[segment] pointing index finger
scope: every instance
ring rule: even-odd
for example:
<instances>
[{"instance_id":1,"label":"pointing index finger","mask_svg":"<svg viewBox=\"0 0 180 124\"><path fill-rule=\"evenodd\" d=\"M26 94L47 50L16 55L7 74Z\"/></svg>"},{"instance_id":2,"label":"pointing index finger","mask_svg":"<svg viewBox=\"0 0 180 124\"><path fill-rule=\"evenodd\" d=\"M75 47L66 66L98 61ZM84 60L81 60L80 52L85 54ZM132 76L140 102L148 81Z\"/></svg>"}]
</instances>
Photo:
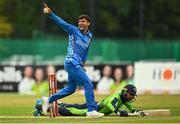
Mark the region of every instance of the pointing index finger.
<instances>
[{"instance_id":1,"label":"pointing index finger","mask_svg":"<svg viewBox=\"0 0 180 124\"><path fill-rule=\"evenodd\" d=\"M43 3L45 7L49 8L48 7L47 4Z\"/></svg>"}]
</instances>

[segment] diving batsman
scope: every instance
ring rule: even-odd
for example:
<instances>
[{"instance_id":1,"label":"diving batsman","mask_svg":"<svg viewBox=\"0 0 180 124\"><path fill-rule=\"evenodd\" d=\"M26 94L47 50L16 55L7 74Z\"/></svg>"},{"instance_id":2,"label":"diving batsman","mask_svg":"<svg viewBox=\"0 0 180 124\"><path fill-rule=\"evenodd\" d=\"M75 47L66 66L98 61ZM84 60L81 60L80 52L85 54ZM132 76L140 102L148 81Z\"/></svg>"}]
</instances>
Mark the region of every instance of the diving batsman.
<instances>
[{"instance_id":1,"label":"diving batsman","mask_svg":"<svg viewBox=\"0 0 180 124\"><path fill-rule=\"evenodd\" d=\"M111 95L102 100L103 101L97 102L98 109L97 110L97 111L104 114L106 116L111 114L114 113L119 116L128 116L128 112L127 111L122 109L122 106L126 106L128 110L132 113L135 113L139 115L140 116L147 116L147 114L141 110L136 109L133 104L133 100L134 102L136 99L137 94L137 90L135 86L130 84L128 84L119 92ZM87 111L88 112L87 108L87 104L73 104L59 103L58 106L59 111L59 115L64 116L86 116ZM43 115L42 108L42 100L40 99L39 98L36 102L34 114L34 116L41 115Z\"/></svg>"}]
</instances>

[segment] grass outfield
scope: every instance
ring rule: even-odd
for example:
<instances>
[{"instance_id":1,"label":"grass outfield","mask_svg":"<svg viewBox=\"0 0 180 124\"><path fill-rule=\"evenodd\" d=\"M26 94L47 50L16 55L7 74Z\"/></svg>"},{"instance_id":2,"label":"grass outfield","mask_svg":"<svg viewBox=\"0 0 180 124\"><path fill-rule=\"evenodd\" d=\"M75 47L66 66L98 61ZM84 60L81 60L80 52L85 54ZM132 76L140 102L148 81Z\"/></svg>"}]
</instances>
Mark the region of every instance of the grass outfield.
<instances>
[{"instance_id":1,"label":"grass outfield","mask_svg":"<svg viewBox=\"0 0 180 124\"><path fill-rule=\"evenodd\" d=\"M170 96L166 95L154 95L138 96L137 100L135 102L135 106L141 109L170 109L172 114L171 116L167 117L120 117L113 115L98 119L92 119L84 117L67 117L49 118L48 116L44 117L34 117L31 112L33 109L35 102L35 100L39 97L35 96L24 96L16 94L7 94L1 93L0 96L0 123L77 123L81 124L90 123L96 124L94 123L104 123L102 124L109 123L160 123L180 123L180 95L174 95ZM82 95L74 94L62 100L63 102L70 103L81 103L85 101L84 96ZM106 96L101 95L101 96L96 95L96 98L98 101L106 97Z\"/></svg>"}]
</instances>

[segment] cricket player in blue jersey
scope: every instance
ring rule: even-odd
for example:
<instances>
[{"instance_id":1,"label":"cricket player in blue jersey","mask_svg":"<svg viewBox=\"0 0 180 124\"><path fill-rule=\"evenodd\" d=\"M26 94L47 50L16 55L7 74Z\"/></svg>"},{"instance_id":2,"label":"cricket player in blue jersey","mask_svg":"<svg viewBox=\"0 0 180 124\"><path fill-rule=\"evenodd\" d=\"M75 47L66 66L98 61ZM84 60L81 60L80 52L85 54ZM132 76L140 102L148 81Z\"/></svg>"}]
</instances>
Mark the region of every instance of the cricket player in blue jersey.
<instances>
[{"instance_id":1,"label":"cricket player in blue jersey","mask_svg":"<svg viewBox=\"0 0 180 124\"><path fill-rule=\"evenodd\" d=\"M93 89L93 85L91 81L85 72L83 68L83 64L84 64L86 60L89 47L92 39L92 35L89 30L91 19L88 15L83 15L79 16L78 20L78 27L72 25L66 22L51 11L51 10L45 3L44 5L43 12L48 15L50 19L57 23L58 26L68 33L69 37L69 40L67 54L64 63L64 67L68 74L68 79L67 86L66 86L58 92L48 98L47 97L43 97L44 103L42 108L44 113L47 113L48 105L57 100L67 96L75 92L76 89L78 85L80 85L84 87L87 106L88 111L86 115L88 117L97 118L102 117L105 115L104 114L97 112L97 106L95 101Z\"/></svg>"}]
</instances>

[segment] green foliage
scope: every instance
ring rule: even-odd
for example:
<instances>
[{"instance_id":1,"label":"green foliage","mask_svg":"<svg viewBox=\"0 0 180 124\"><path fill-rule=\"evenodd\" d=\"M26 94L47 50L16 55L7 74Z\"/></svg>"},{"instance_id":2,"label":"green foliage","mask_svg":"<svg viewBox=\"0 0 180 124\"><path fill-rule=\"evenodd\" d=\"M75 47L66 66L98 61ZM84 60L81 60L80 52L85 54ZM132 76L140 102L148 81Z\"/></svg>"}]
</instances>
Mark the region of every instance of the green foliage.
<instances>
[{"instance_id":1,"label":"green foliage","mask_svg":"<svg viewBox=\"0 0 180 124\"><path fill-rule=\"evenodd\" d=\"M159 38L159 37L166 38L180 38L179 32L180 30L180 16L177 16L180 14L180 10L179 5L180 7L180 1L178 0L150 0L152 1L147 1L144 8L145 8L145 33L146 37Z\"/></svg>"},{"instance_id":2,"label":"green foliage","mask_svg":"<svg viewBox=\"0 0 180 124\"><path fill-rule=\"evenodd\" d=\"M0 37L9 37L13 30L12 24L8 22L7 21L5 18L6 17L1 17L0 15Z\"/></svg>"},{"instance_id":3,"label":"green foliage","mask_svg":"<svg viewBox=\"0 0 180 124\"><path fill-rule=\"evenodd\" d=\"M95 27L94 32L97 37L110 37L133 38L139 38L140 30L140 3L143 2L143 7L142 11L143 15L142 22L144 22L143 26L144 34L143 38L158 38L179 39L180 37L179 33L180 29L180 4L179 0L110 0L89 0L91 1L83 0L46 0L47 3L52 10L68 22L76 25L76 19L79 15L84 13L91 15L95 22ZM8 37L31 38L34 31L37 31L49 33L61 35L65 34L58 26L51 21L42 13L42 9L41 0L0 0L0 18L1 16L0 25L1 37Z\"/></svg>"}]
</instances>

